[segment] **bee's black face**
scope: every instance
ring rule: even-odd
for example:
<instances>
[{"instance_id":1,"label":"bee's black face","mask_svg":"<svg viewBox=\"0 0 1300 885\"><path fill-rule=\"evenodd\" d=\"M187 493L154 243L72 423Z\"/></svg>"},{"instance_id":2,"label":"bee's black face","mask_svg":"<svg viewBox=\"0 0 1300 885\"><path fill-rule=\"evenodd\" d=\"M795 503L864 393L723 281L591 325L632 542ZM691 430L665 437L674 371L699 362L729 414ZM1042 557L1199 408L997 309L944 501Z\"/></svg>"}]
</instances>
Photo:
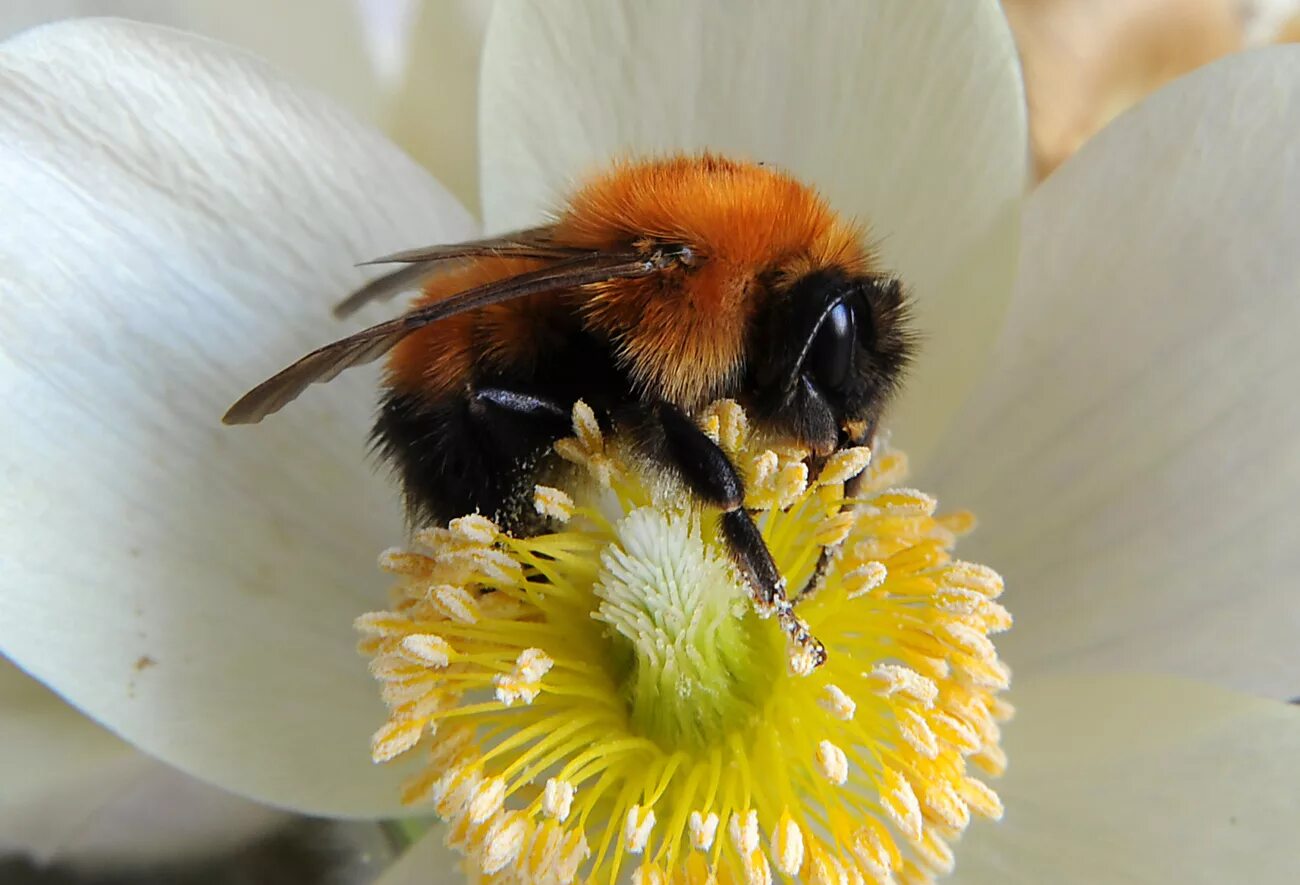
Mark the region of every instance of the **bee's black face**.
<instances>
[{"instance_id":1,"label":"bee's black face","mask_svg":"<svg viewBox=\"0 0 1300 885\"><path fill-rule=\"evenodd\" d=\"M811 273L773 295L770 305L757 319L751 336L750 381L757 417L769 430L792 437L822 455L844 445L869 442L863 438L896 388L909 354L909 336L904 328L905 308L901 285L896 279L876 276L853 277L831 270Z\"/></svg>"}]
</instances>

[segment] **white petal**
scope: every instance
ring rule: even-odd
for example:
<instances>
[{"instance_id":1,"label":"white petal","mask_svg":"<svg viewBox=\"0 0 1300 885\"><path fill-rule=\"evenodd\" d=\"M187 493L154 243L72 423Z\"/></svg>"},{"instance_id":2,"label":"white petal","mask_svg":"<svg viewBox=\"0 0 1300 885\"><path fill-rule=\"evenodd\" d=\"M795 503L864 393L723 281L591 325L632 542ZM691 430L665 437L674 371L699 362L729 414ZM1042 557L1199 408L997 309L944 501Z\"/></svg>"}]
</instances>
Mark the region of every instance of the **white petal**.
<instances>
[{"instance_id":1,"label":"white petal","mask_svg":"<svg viewBox=\"0 0 1300 885\"><path fill-rule=\"evenodd\" d=\"M1293 882L1296 866L1294 837L1300 812L1300 709L1179 680L1132 676L1052 677L1029 681L1012 689L1018 715L1007 727L1008 773L991 783L1005 802L1006 813L1001 823L977 822L956 847L956 883L1154 883Z\"/></svg>"},{"instance_id":2,"label":"white petal","mask_svg":"<svg viewBox=\"0 0 1300 885\"><path fill-rule=\"evenodd\" d=\"M101 864L112 862L152 863L227 850L285 822L287 816L207 786L139 753L67 705L49 691L0 659L0 799L0 853L19 852L42 862L53 860Z\"/></svg>"},{"instance_id":3,"label":"white petal","mask_svg":"<svg viewBox=\"0 0 1300 885\"><path fill-rule=\"evenodd\" d=\"M413 20L424 4L419 0L351 0L360 17L366 45L378 76L389 90L400 81L408 61L408 54L411 48L409 39Z\"/></svg>"},{"instance_id":4,"label":"white petal","mask_svg":"<svg viewBox=\"0 0 1300 885\"><path fill-rule=\"evenodd\" d=\"M384 717L373 686L355 652L351 620L384 598L373 558L401 532L392 492L366 462L365 433L375 394L369 381L353 372L256 428L225 428L219 417L235 396L292 359L344 331L329 318L329 304L363 278L351 262L412 244L445 241L473 234L465 212L399 151L322 98L289 87L253 58L178 32L117 21L53 25L6 45L0 61L0 191L7 227L0 244L0 388L6 408L0 468L8 479L0 505L0 649L77 705L150 753L199 776L264 800L325 812L358 813L391 808L396 773L370 766L367 735Z\"/></svg>"},{"instance_id":5,"label":"white petal","mask_svg":"<svg viewBox=\"0 0 1300 885\"><path fill-rule=\"evenodd\" d=\"M1251 2L1240 4L1245 38L1248 45L1263 45L1279 41L1279 37L1285 34L1288 24L1293 23L1300 14L1300 2L1296 0L1251 0Z\"/></svg>"},{"instance_id":6,"label":"white petal","mask_svg":"<svg viewBox=\"0 0 1300 885\"><path fill-rule=\"evenodd\" d=\"M298 83L324 90L364 119L376 119L382 85L364 42L361 21L354 0L277 0L272 4L261 0L101 0L4 0L0 7L0 40L36 24L83 16L115 16L174 27L212 37L255 52L272 62Z\"/></svg>"},{"instance_id":7,"label":"white petal","mask_svg":"<svg viewBox=\"0 0 1300 885\"><path fill-rule=\"evenodd\" d=\"M378 878L373 885L447 885L464 882L467 877L461 870L464 859L445 844L446 828L441 824L435 824L433 828L408 849L401 858Z\"/></svg>"},{"instance_id":8,"label":"white petal","mask_svg":"<svg viewBox=\"0 0 1300 885\"><path fill-rule=\"evenodd\" d=\"M434 174L470 211L479 212L479 85L482 49L493 0L424 0L405 37L408 42L405 72L382 121L386 132L411 155Z\"/></svg>"},{"instance_id":9,"label":"white petal","mask_svg":"<svg viewBox=\"0 0 1300 885\"><path fill-rule=\"evenodd\" d=\"M1300 338L1300 254L1293 241L1300 227L1299 48L1241 54L1179 81L1115 123L1034 193L1028 204L1019 288L992 374L966 408L928 486L937 488L949 505L973 508L983 528L962 551L1004 572L1016 625L1002 646L1019 673L1042 667L1136 668L1196 677L1279 697L1300 695L1300 543L1300 446Z\"/></svg>"},{"instance_id":10,"label":"white petal","mask_svg":"<svg viewBox=\"0 0 1300 885\"><path fill-rule=\"evenodd\" d=\"M997 2L940 4L895 0L795 3L786 2L571 2L499 3L490 24L482 81L483 198L486 226L494 230L536 224L576 179L621 153L711 148L781 165L820 187L840 210L870 222L886 267L900 274L914 290L924 352L894 422L901 441L918 457L950 416L984 359L1009 292L1014 262L1016 205L1026 176L1023 98L1014 48Z\"/></svg>"},{"instance_id":11,"label":"white petal","mask_svg":"<svg viewBox=\"0 0 1300 885\"><path fill-rule=\"evenodd\" d=\"M101 787L124 762L137 754L129 746L71 708L39 684L0 657L0 781L5 787L0 793L0 854L21 849L46 858L56 850L76 821L66 821L60 830L60 811L68 811L67 803L48 814L45 807L76 796L81 790L85 801L94 802ZM36 825L28 828L27 821L34 821Z\"/></svg>"}]
</instances>

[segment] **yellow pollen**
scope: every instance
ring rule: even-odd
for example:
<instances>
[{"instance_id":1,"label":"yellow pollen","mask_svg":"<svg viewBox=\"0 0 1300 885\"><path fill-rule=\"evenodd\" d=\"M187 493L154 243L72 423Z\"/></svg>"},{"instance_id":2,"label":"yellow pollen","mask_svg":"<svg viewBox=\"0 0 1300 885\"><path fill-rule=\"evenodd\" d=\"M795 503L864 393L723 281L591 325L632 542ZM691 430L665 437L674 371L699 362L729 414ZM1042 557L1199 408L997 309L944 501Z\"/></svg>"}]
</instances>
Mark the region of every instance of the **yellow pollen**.
<instances>
[{"instance_id":1,"label":"yellow pollen","mask_svg":"<svg viewBox=\"0 0 1300 885\"><path fill-rule=\"evenodd\" d=\"M863 472L869 464L872 456L871 450L866 447L855 447L839 451L830 457L822 470L818 480L819 485L831 485L842 484Z\"/></svg>"},{"instance_id":2,"label":"yellow pollen","mask_svg":"<svg viewBox=\"0 0 1300 885\"><path fill-rule=\"evenodd\" d=\"M831 742L823 739L818 745L816 753L816 764L823 777L828 781L836 785L843 785L848 780L849 768L847 756L843 750Z\"/></svg>"},{"instance_id":3,"label":"yellow pollen","mask_svg":"<svg viewBox=\"0 0 1300 885\"><path fill-rule=\"evenodd\" d=\"M898 711L898 722L900 733L904 739L919 753L927 759L936 759L939 752L939 741L924 716L915 710L904 708Z\"/></svg>"},{"instance_id":4,"label":"yellow pollen","mask_svg":"<svg viewBox=\"0 0 1300 885\"><path fill-rule=\"evenodd\" d=\"M443 668L449 665L451 659L452 649L448 642L440 636L429 634L411 634L404 637L401 642L401 651L416 663L421 663L434 668Z\"/></svg>"},{"instance_id":5,"label":"yellow pollen","mask_svg":"<svg viewBox=\"0 0 1300 885\"><path fill-rule=\"evenodd\" d=\"M848 694L834 684L826 684L823 696L819 701L821 707L839 719L847 721L852 719L856 711L856 704Z\"/></svg>"},{"instance_id":6,"label":"yellow pollen","mask_svg":"<svg viewBox=\"0 0 1300 885\"><path fill-rule=\"evenodd\" d=\"M527 823L523 816L517 813L509 813L495 820L488 829L483 838L484 847L480 863L484 873L491 874L499 872L518 857L523 847L528 831Z\"/></svg>"},{"instance_id":7,"label":"yellow pollen","mask_svg":"<svg viewBox=\"0 0 1300 885\"><path fill-rule=\"evenodd\" d=\"M702 852L708 851L713 845L719 825L719 819L716 813L710 812L703 814L697 810L690 813L689 820L691 843L696 850Z\"/></svg>"},{"instance_id":8,"label":"yellow pollen","mask_svg":"<svg viewBox=\"0 0 1300 885\"><path fill-rule=\"evenodd\" d=\"M796 875L803 864L804 852L804 844L803 835L799 827L787 810L782 815L777 824L773 840L775 866L779 872L789 875Z\"/></svg>"},{"instance_id":9,"label":"yellow pollen","mask_svg":"<svg viewBox=\"0 0 1300 885\"><path fill-rule=\"evenodd\" d=\"M371 738L371 754L376 762L388 761L414 747L419 740L424 729L424 722L395 720L387 723Z\"/></svg>"},{"instance_id":10,"label":"yellow pollen","mask_svg":"<svg viewBox=\"0 0 1300 885\"><path fill-rule=\"evenodd\" d=\"M633 873L632 880L633 885L667 885L668 881L661 867L652 863L645 863L637 868Z\"/></svg>"},{"instance_id":11,"label":"yellow pollen","mask_svg":"<svg viewBox=\"0 0 1300 885\"><path fill-rule=\"evenodd\" d=\"M728 828L728 834L736 851L743 856L747 856L758 850L760 837L756 810L751 809L730 817Z\"/></svg>"},{"instance_id":12,"label":"yellow pollen","mask_svg":"<svg viewBox=\"0 0 1300 885\"><path fill-rule=\"evenodd\" d=\"M772 881L770 864L765 854L760 849L754 849L744 860L743 872L746 885L769 885Z\"/></svg>"},{"instance_id":13,"label":"yellow pollen","mask_svg":"<svg viewBox=\"0 0 1300 885\"><path fill-rule=\"evenodd\" d=\"M853 599L873 591L884 584L888 576L888 571L882 562L870 561L844 576L845 591L847 598Z\"/></svg>"},{"instance_id":14,"label":"yellow pollen","mask_svg":"<svg viewBox=\"0 0 1300 885\"><path fill-rule=\"evenodd\" d=\"M575 511L575 506L571 497L561 490L540 485L535 488L534 503L536 511L543 516L548 517L562 523L568 522L573 516Z\"/></svg>"},{"instance_id":15,"label":"yellow pollen","mask_svg":"<svg viewBox=\"0 0 1300 885\"><path fill-rule=\"evenodd\" d=\"M551 777L546 783L543 795L543 809L546 814L560 822L564 822L570 813L576 789L572 784Z\"/></svg>"},{"instance_id":16,"label":"yellow pollen","mask_svg":"<svg viewBox=\"0 0 1300 885\"><path fill-rule=\"evenodd\" d=\"M446 585L430 588L430 600L438 612L450 620L465 624L473 624L478 620L477 602L469 591L461 587Z\"/></svg>"},{"instance_id":17,"label":"yellow pollen","mask_svg":"<svg viewBox=\"0 0 1300 885\"><path fill-rule=\"evenodd\" d=\"M939 687L933 680L905 667L891 664L886 664L875 667L867 677L870 685L886 698L899 694L917 701L924 705L927 709L933 705L939 694Z\"/></svg>"},{"instance_id":18,"label":"yellow pollen","mask_svg":"<svg viewBox=\"0 0 1300 885\"><path fill-rule=\"evenodd\" d=\"M650 835L655 823L655 814L653 810L635 804L628 812L626 823L626 841L629 852L633 854L639 854L643 852L649 841Z\"/></svg>"},{"instance_id":19,"label":"yellow pollen","mask_svg":"<svg viewBox=\"0 0 1300 885\"><path fill-rule=\"evenodd\" d=\"M496 777L480 785L469 803L469 818L472 823L479 824L484 822L493 817L503 804L505 795L506 785L503 779Z\"/></svg>"},{"instance_id":20,"label":"yellow pollen","mask_svg":"<svg viewBox=\"0 0 1300 885\"><path fill-rule=\"evenodd\" d=\"M475 514L464 516L451 520L448 529L453 535L471 544L485 546L492 544L500 536L500 531L494 522L483 516Z\"/></svg>"},{"instance_id":21,"label":"yellow pollen","mask_svg":"<svg viewBox=\"0 0 1300 885\"><path fill-rule=\"evenodd\" d=\"M906 837L910 839L920 838L922 823L920 804L910 782L894 769L886 768L882 772L882 788L881 795L883 807Z\"/></svg>"},{"instance_id":22,"label":"yellow pollen","mask_svg":"<svg viewBox=\"0 0 1300 885\"><path fill-rule=\"evenodd\" d=\"M573 436L555 444L559 459L531 501L543 533L517 538L480 514L417 531L409 548L384 551L379 566L395 578L389 607L357 618L358 641L390 714L370 742L375 762L409 758L418 766L402 790L402 801L430 808L447 821L447 840L481 875L518 883L765 883L790 878L812 883L923 882L961 865L952 846L973 817L999 819L1002 803L982 778L1005 769L1000 726L1014 711L999 695L1011 677L989 638L1011 626L995 571L951 556L959 535L975 523L969 513L942 514L933 496L903 486L907 459L897 451L854 448L834 453L814 470L808 452L761 435L737 404L724 400L696 416L743 476L749 508L794 599L794 615L828 650L820 667L756 606L721 537L717 511L701 505L614 434L604 434L591 408L575 406Z\"/></svg>"}]
</instances>

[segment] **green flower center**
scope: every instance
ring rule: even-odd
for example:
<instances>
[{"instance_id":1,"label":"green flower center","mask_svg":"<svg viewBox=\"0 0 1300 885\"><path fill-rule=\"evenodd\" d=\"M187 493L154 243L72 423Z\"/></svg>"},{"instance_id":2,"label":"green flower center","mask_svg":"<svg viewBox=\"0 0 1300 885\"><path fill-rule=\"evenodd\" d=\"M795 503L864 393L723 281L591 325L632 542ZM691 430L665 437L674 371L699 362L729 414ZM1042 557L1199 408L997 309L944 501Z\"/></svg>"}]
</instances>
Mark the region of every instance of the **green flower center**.
<instances>
[{"instance_id":1,"label":"green flower center","mask_svg":"<svg viewBox=\"0 0 1300 885\"><path fill-rule=\"evenodd\" d=\"M770 630L763 630L731 563L716 545L705 542L697 515L645 507L630 512L616 527L617 540L601 554L601 569L593 589L601 601L593 617L612 627L612 654L634 728L667 750L694 749L717 744L722 736L759 720L772 680L780 674L787 655Z\"/></svg>"}]
</instances>

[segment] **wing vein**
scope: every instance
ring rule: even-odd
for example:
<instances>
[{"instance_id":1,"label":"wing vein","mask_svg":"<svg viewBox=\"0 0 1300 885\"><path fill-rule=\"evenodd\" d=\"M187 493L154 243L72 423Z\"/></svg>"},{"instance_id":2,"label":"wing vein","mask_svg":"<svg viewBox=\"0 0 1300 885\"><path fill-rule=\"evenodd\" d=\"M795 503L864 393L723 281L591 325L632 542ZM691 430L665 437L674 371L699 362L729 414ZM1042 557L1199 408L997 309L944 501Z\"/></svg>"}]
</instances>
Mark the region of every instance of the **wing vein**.
<instances>
[{"instance_id":1,"label":"wing vein","mask_svg":"<svg viewBox=\"0 0 1300 885\"><path fill-rule=\"evenodd\" d=\"M226 424L255 423L281 409L313 384L331 380L345 369L375 361L412 332L450 316L506 301L551 291L575 288L615 279L645 276L661 271L675 256L658 253L649 257L628 253L602 253L591 256L573 258L540 269L475 287L318 348L248 392L229 409L223 419Z\"/></svg>"}]
</instances>

